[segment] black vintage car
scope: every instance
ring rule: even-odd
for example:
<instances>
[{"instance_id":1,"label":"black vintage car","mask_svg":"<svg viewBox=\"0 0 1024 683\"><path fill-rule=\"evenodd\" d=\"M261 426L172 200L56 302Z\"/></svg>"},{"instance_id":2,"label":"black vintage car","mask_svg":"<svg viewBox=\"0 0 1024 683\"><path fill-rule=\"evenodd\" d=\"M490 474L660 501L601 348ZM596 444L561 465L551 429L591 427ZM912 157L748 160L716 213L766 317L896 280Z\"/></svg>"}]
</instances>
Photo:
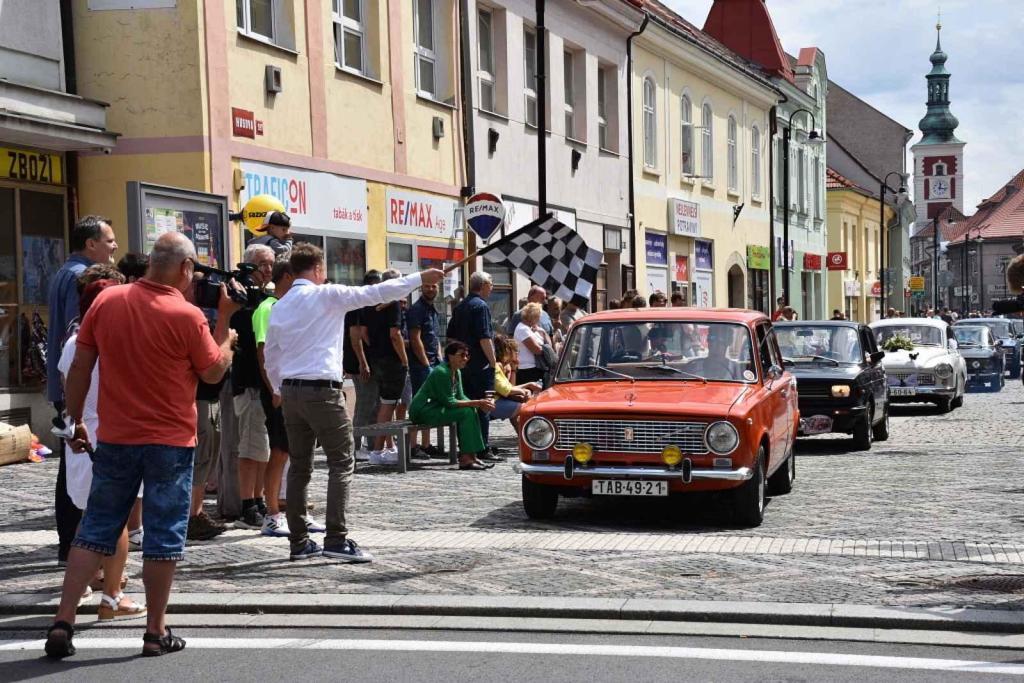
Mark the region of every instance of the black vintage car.
<instances>
[{"instance_id":1,"label":"black vintage car","mask_svg":"<svg viewBox=\"0 0 1024 683\"><path fill-rule=\"evenodd\" d=\"M969 387L983 387L987 385L991 391L999 391L1005 385L1005 360L1002 348L1002 341L994 338L989 328L984 325L957 324L952 328L958 344L958 349L966 364L968 383Z\"/></svg>"},{"instance_id":2,"label":"black vintage car","mask_svg":"<svg viewBox=\"0 0 1024 683\"><path fill-rule=\"evenodd\" d=\"M870 449L873 440L885 441L889 434L889 404L885 372L881 364L884 352L879 351L874 336L866 325L849 321L797 321L773 323L786 366L796 376L800 411L800 435L805 436L830 432L852 434L856 449Z\"/></svg>"},{"instance_id":3,"label":"black vintage car","mask_svg":"<svg viewBox=\"0 0 1024 683\"><path fill-rule=\"evenodd\" d=\"M1001 348L1005 361L1005 369L1009 374L1010 379L1021 377L1021 338L1016 330L1015 322L1005 318L966 318L958 321L954 324L954 331L956 326L967 325L983 325L989 328L994 338L1002 342Z\"/></svg>"}]
</instances>

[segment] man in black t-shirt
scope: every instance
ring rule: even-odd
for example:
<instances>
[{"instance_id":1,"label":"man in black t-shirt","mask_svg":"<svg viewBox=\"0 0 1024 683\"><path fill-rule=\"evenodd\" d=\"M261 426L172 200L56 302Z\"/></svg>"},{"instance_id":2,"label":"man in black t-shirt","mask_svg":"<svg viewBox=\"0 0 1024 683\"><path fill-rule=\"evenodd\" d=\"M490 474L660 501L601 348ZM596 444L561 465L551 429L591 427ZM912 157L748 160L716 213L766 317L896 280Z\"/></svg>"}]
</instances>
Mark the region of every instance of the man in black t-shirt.
<instances>
[{"instance_id":1,"label":"man in black t-shirt","mask_svg":"<svg viewBox=\"0 0 1024 683\"><path fill-rule=\"evenodd\" d=\"M262 495L264 473L270 458L270 448L265 415L260 396L263 380L259 365L256 342L252 323L253 309L241 309L232 314L230 327L238 333L238 340L231 370L231 381L234 411L238 428L238 473L242 514L235 523L236 528L262 530L266 508ZM270 281L275 257L273 249L265 245L249 244L244 255L244 261L257 266L251 277L261 287Z\"/></svg>"},{"instance_id":2,"label":"man in black t-shirt","mask_svg":"<svg viewBox=\"0 0 1024 683\"><path fill-rule=\"evenodd\" d=\"M366 328L367 345L366 354L370 369L370 379L377 389L379 400L376 424L395 420L395 410L401 398L408 372L408 360L405 343L402 333L402 315L400 303L398 301L370 308L361 319ZM374 448L375 454L371 454L371 462L376 458L392 458L397 455L397 448L389 447L387 456L383 456L385 437L377 437ZM397 270L389 270L382 274L382 281L402 276Z\"/></svg>"},{"instance_id":3,"label":"man in black t-shirt","mask_svg":"<svg viewBox=\"0 0 1024 683\"><path fill-rule=\"evenodd\" d=\"M352 379L355 390L355 406L352 425L357 428L374 423L377 411L379 398L376 385L371 381L371 374L366 353L367 338L364 318L371 307L350 311L346 314L344 323L345 329L343 355L343 369L346 375ZM372 447L372 440L368 440L368 448L364 448L361 438L354 442L355 456L357 460L366 460ZM375 285L381 281L380 271L370 270L364 274L363 285Z\"/></svg>"}]
</instances>

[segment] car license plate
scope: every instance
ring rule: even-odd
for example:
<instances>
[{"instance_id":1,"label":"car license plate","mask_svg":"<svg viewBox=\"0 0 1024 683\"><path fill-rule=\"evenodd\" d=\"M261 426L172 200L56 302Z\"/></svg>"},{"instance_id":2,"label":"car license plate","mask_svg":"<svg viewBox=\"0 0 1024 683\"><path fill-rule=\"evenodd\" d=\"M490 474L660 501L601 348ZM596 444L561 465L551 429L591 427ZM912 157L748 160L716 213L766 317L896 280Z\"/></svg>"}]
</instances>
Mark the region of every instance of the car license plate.
<instances>
[{"instance_id":1,"label":"car license plate","mask_svg":"<svg viewBox=\"0 0 1024 683\"><path fill-rule=\"evenodd\" d=\"M801 419L801 427L803 432L808 435L827 433L832 432L833 422L831 416L821 415L817 415L807 418Z\"/></svg>"},{"instance_id":2,"label":"car license plate","mask_svg":"<svg viewBox=\"0 0 1024 683\"><path fill-rule=\"evenodd\" d=\"M643 496L668 496L668 482L662 480L656 481L621 480L593 480L592 485L592 493L596 495Z\"/></svg>"},{"instance_id":3,"label":"car license plate","mask_svg":"<svg viewBox=\"0 0 1024 683\"><path fill-rule=\"evenodd\" d=\"M893 396L914 396L916 393L916 389L912 387L890 387L890 394Z\"/></svg>"}]
</instances>

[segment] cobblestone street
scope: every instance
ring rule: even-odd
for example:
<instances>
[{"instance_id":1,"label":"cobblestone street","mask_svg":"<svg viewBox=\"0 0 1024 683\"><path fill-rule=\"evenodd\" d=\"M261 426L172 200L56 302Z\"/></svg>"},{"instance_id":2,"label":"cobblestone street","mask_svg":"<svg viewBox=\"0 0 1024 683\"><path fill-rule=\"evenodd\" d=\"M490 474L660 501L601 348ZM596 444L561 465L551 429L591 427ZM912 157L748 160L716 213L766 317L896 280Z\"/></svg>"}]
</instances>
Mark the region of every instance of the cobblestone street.
<instances>
[{"instance_id":1,"label":"cobblestone street","mask_svg":"<svg viewBox=\"0 0 1024 683\"><path fill-rule=\"evenodd\" d=\"M518 479L508 462L486 472L460 472L445 463L417 464L405 476L380 468L359 467L351 510L352 537L377 556L375 564L355 567L323 561L288 563L286 539L263 539L254 532L233 530L213 541L192 545L178 572L176 590L195 593L325 593L531 595L577 597L625 597L925 606L1021 607L1024 598L1024 554L1024 484L1020 477L1024 388L1014 380L1000 394L969 394L965 407L945 416L924 405L894 408L891 439L867 452L850 452L848 440L819 437L798 443L798 478L792 494L770 500L764 524L756 530L731 528L722 501L702 496L684 500L563 500L552 523L529 522L521 508ZM56 533L52 531L52 487L57 461L0 468L0 482L6 495L0 503L0 580L6 593L57 592L62 575L54 565ZM325 463L320 459L312 488L318 514L324 508ZM506 426L496 442L511 454L514 440ZM140 557L133 553L128 570L137 577Z\"/></svg>"}]
</instances>

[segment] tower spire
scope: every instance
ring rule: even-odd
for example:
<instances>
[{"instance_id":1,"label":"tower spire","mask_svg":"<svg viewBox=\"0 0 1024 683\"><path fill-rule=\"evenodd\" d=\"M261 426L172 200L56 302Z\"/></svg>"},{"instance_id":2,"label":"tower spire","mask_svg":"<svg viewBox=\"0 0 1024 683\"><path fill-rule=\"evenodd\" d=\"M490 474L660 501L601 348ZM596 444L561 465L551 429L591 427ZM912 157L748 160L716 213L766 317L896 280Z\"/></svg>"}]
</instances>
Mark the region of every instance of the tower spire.
<instances>
[{"instance_id":1,"label":"tower spire","mask_svg":"<svg viewBox=\"0 0 1024 683\"><path fill-rule=\"evenodd\" d=\"M941 7L938 12L936 25L937 39L935 50L930 57L932 68L927 76L928 86L927 114L920 122L919 126L924 136L922 142L929 143L959 142L953 133L960 123L950 110L949 90L950 72L946 69L947 55L941 48Z\"/></svg>"}]
</instances>

